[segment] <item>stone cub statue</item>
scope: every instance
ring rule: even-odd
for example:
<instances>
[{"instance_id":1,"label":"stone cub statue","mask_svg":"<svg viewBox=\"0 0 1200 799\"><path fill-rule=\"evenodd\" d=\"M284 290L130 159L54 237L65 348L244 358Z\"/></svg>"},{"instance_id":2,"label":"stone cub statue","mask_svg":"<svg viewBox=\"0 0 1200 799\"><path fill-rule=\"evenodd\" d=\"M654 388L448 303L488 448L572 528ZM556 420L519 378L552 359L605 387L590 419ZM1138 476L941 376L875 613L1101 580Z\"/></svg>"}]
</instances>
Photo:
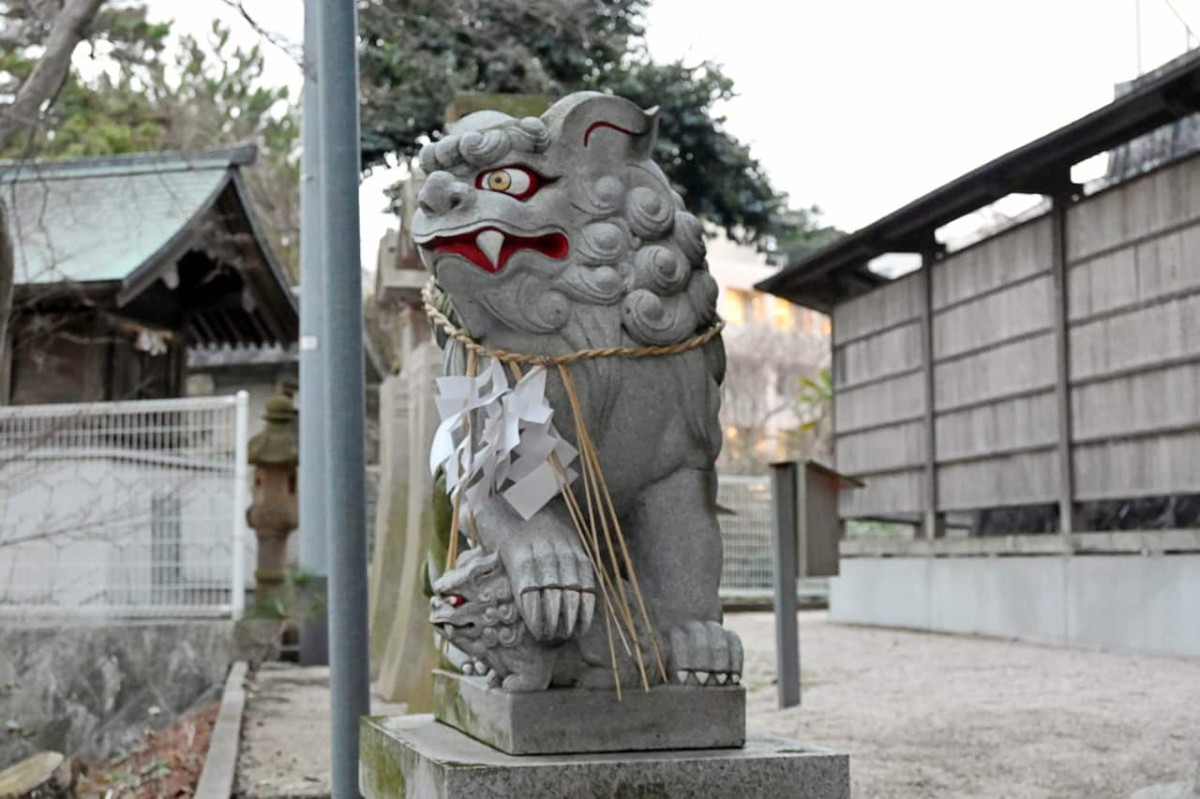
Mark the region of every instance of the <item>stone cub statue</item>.
<instances>
[{"instance_id":1,"label":"stone cub statue","mask_svg":"<svg viewBox=\"0 0 1200 799\"><path fill-rule=\"evenodd\" d=\"M469 673L478 672L487 676L489 685L510 692L538 691L551 687L612 688L615 682L605 624L596 624L585 634L568 639L539 640L530 633L515 601L511 584L498 554L471 548L460 555L456 566L434 582L430 619L437 633L473 659L463 669ZM640 685L640 671L618 638L612 642L618 653L617 672L622 685ZM639 637L644 657L651 658L649 643L639 625ZM646 662L646 676L653 685L659 674L651 662Z\"/></svg>"}]
</instances>

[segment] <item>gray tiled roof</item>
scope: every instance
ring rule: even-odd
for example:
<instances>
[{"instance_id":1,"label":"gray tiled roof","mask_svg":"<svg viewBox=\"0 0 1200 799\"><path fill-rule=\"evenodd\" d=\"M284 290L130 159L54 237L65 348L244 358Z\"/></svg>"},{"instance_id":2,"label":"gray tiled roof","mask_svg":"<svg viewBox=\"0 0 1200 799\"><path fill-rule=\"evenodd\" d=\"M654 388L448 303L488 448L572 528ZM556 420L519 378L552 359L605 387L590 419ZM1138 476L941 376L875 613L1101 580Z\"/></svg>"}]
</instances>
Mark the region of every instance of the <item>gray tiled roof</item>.
<instances>
[{"instance_id":1,"label":"gray tiled roof","mask_svg":"<svg viewBox=\"0 0 1200 799\"><path fill-rule=\"evenodd\" d=\"M193 155L177 153L147 154L100 159L38 163L0 162L0 200L10 213L10 230L14 240L17 283L122 281L185 231L189 222L205 211L230 178L231 168L254 160L253 146Z\"/></svg>"}]
</instances>

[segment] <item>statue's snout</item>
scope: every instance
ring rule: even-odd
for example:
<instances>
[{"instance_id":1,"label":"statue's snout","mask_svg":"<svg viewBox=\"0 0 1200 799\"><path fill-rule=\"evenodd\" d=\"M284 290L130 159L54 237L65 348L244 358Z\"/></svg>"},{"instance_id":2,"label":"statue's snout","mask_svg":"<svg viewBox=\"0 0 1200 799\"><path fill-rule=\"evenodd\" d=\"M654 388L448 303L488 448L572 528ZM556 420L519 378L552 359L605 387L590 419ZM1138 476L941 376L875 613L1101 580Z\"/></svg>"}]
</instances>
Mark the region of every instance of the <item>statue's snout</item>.
<instances>
[{"instance_id":1,"label":"statue's snout","mask_svg":"<svg viewBox=\"0 0 1200 799\"><path fill-rule=\"evenodd\" d=\"M418 207L426 216L433 217L470 208L475 203L475 190L468 184L446 171L437 171L428 176L418 196Z\"/></svg>"}]
</instances>

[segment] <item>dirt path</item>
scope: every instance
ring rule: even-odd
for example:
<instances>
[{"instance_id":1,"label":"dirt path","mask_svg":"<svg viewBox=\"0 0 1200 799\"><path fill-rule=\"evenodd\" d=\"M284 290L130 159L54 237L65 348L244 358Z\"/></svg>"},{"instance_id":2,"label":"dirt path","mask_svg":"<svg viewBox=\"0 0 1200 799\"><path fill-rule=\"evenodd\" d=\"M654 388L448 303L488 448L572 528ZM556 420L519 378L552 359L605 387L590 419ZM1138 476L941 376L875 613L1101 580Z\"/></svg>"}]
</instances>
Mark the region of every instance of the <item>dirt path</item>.
<instances>
[{"instance_id":1,"label":"dirt path","mask_svg":"<svg viewBox=\"0 0 1200 799\"><path fill-rule=\"evenodd\" d=\"M1139 787L1185 778L1200 755L1200 661L1053 648L1007 641L830 625L822 613L801 613L801 650L805 686L802 708L776 710L773 615L756 613L730 615L727 622L743 636L747 654L746 683L750 689L749 725L850 752L854 799L885 797L1024 799L1126 797Z\"/></svg>"},{"instance_id":2,"label":"dirt path","mask_svg":"<svg viewBox=\"0 0 1200 799\"><path fill-rule=\"evenodd\" d=\"M328 797L330 793L330 750L329 671L327 667L301 667L268 663L258 671L248 697L237 770L236 795L248 799L302 799L306 797ZM372 697L372 713L386 715L403 713L404 706L382 702Z\"/></svg>"}]
</instances>

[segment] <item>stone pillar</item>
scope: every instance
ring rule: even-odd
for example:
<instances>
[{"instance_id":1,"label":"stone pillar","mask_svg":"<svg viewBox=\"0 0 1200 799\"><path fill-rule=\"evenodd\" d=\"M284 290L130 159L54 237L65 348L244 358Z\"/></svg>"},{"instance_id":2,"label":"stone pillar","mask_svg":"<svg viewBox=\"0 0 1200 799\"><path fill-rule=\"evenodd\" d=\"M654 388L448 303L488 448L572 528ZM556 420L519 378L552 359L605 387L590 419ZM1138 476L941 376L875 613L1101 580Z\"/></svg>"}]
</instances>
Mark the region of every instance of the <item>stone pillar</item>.
<instances>
[{"instance_id":1,"label":"stone pillar","mask_svg":"<svg viewBox=\"0 0 1200 799\"><path fill-rule=\"evenodd\" d=\"M257 606L262 609L287 582L287 538L297 526L296 470L298 462L296 431L297 412L288 397L276 395L266 402L265 429L250 439L248 446L248 462L255 467L251 506L247 511L247 523L255 531L257 542L257 558L255 596Z\"/></svg>"},{"instance_id":2,"label":"stone pillar","mask_svg":"<svg viewBox=\"0 0 1200 799\"><path fill-rule=\"evenodd\" d=\"M410 713L432 710L432 672L437 657L428 617L428 597L425 590L427 557L434 537L432 479L428 467L428 455L438 422L433 393L434 378L441 372L441 351L429 341L407 355L401 374L387 379L381 388L381 490L377 509L375 547L370 572L371 665L375 689L384 699L407 702Z\"/></svg>"}]
</instances>

